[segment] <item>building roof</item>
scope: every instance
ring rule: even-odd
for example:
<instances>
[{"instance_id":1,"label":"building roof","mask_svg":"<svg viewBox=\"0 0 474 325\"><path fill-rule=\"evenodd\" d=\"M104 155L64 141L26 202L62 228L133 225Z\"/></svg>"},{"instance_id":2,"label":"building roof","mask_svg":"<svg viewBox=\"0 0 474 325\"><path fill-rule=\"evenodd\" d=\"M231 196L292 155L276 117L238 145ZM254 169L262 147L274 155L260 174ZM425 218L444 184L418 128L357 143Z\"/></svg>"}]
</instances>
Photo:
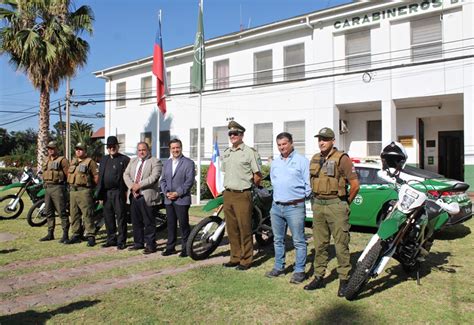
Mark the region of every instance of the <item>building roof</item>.
<instances>
[{"instance_id":1,"label":"building roof","mask_svg":"<svg viewBox=\"0 0 474 325\"><path fill-rule=\"evenodd\" d=\"M100 128L93 133L91 137L93 139L100 139L105 138L105 127L102 127Z\"/></svg>"}]
</instances>

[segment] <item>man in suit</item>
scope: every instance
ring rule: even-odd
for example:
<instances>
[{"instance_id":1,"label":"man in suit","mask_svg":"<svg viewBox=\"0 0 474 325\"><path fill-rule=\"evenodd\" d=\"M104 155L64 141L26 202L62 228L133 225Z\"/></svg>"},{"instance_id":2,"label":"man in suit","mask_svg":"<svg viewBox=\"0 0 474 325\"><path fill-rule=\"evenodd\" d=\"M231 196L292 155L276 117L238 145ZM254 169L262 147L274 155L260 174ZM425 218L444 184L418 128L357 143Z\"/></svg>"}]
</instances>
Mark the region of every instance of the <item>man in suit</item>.
<instances>
[{"instance_id":1,"label":"man in suit","mask_svg":"<svg viewBox=\"0 0 474 325\"><path fill-rule=\"evenodd\" d=\"M133 231L134 245L128 250L139 250L144 248L143 254L150 254L156 252L156 222L153 213L153 206L160 204L159 184L159 180L162 170L162 162L156 158L151 156L148 144L145 142L139 142L137 146L137 157L132 159L128 165L123 175L125 183L128 189L128 196L131 202L131 215Z\"/></svg>"},{"instance_id":2,"label":"man in suit","mask_svg":"<svg viewBox=\"0 0 474 325\"><path fill-rule=\"evenodd\" d=\"M126 200L127 188L123 179L123 175L130 160L130 158L120 153L118 139L114 136L108 136L106 145L108 153L101 160L99 170L99 182L97 190L97 198L103 201L104 207L105 224L107 233L107 239L103 247L117 246L117 250L123 250L126 244L127 234L126 209Z\"/></svg>"},{"instance_id":3,"label":"man in suit","mask_svg":"<svg viewBox=\"0 0 474 325\"><path fill-rule=\"evenodd\" d=\"M195 165L192 160L182 155L182 142L178 139L172 139L169 144L171 156L164 164L163 169L163 175L160 182L162 192L165 196L165 205L167 217L167 225L168 235L166 248L162 253L163 256L168 256L176 253L175 247L177 239L177 222L179 219L179 225L181 229L182 241L182 249L179 257L187 257L186 248L186 243L190 232L189 217L189 208L191 204L191 189L194 183L195 171Z\"/></svg>"}]
</instances>

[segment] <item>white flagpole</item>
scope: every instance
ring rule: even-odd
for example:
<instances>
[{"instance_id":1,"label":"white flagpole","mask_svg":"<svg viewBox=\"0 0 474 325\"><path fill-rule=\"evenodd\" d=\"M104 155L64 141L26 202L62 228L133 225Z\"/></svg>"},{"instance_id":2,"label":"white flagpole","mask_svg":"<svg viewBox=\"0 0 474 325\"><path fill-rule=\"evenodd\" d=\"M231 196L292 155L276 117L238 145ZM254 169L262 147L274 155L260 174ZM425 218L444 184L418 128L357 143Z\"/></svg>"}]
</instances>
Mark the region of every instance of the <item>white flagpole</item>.
<instances>
[{"instance_id":1,"label":"white flagpole","mask_svg":"<svg viewBox=\"0 0 474 325\"><path fill-rule=\"evenodd\" d=\"M196 196L197 194L196 203L198 205L200 205L201 199L201 155L202 157L201 148L201 137L202 115L202 90L205 86L203 84L199 93L199 116L198 133L197 146L198 144L197 153L197 183ZM200 8L202 14L203 12L203 2L204 1L200 0ZM203 79L202 76L204 67L202 67L201 70L201 80ZM204 40L203 38L203 42L204 44Z\"/></svg>"},{"instance_id":2,"label":"white flagpole","mask_svg":"<svg viewBox=\"0 0 474 325\"><path fill-rule=\"evenodd\" d=\"M159 160L161 158L160 155L160 142L161 138L160 133L160 121L161 117L160 110L158 105L159 103L159 99L157 98L156 108L157 116L157 126L156 133L157 131L156 140L157 138L156 147L156 156ZM158 15L160 33L162 33L161 28L163 27L161 26L162 12L160 8ZM158 82L156 82L156 87L157 87L156 91L158 94ZM164 48L160 50L164 51ZM163 61L164 59L164 54L163 56ZM158 78L158 76L155 77Z\"/></svg>"}]
</instances>

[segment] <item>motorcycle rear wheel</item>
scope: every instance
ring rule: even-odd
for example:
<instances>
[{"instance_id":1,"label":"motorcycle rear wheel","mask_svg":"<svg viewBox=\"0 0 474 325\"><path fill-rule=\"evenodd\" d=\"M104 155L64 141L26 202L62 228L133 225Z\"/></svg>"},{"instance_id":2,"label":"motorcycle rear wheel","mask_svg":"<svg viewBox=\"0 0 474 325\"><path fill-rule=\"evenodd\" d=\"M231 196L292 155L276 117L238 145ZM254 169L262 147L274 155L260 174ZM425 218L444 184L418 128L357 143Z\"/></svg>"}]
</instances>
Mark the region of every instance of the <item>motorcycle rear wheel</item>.
<instances>
[{"instance_id":1,"label":"motorcycle rear wheel","mask_svg":"<svg viewBox=\"0 0 474 325\"><path fill-rule=\"evenodd\" d=\"M167 223L166 210L163 203L159 205L154 207L153 209L153 213L155 217L156 227L156 231L160 231L167 228Z\"/></svg>"},{"instance_id":2,"label":"motorcycle rear wheel","mask_svg":"<svg viewBox=\"0 0 474 325\"><path fill-rule=\"evenodd\" d=\"M357 263L356 267L349 280L346 288L345 297L348 300L354 300L362 290L367 283L371 274L370 273L382 252L382 247L381 242L379 239L371 248L367 253L363 260Z\"/></svg>"},{"instance_id":3,"label":"motorcycle rear wheel","mask_svg":"<svg viewBox=\"0 0 474 325\"><path fill-rule=\"evenodd\" d=\"M272 231L270 219L268 217L268 219L264 221L262 227L264 229L258 229L259 233L255 233L255 238L258 244L263 247L273 243L273 233Z\"/></svg>"},{"instance_id":4,"label":"motorcycle rear wheel","mask_svg":"<svg viewBox=\"0 0 474 325\"><path fill-rule=\"evenodd\" d=\"M215 232L221 223L224 222L220 217L216 216L211 216L204 219L195 226L191 232L188 239L186 246L186 251L189 256L194 260L202 260L208 257L218 246L222 240L225 230L220 234L216 241L209 240L210 238Z\"/></svg>"},{"instance_id":5,"label":"motorcycle rear wheel","mask_svg":"<svg viewBox=\"0 0 474 325\"><path fill-rule=\"evenodd\" d=\"M10 201L14 200L16 197L16 195L12 194L0 198L0 220L5 220L14 219L21 215L23 211L24 207L24 202L20 199L16 206L15 210L11 210L8 208L10 204Z\"/></svg>"},{"instance_id":6,"label":"motorcycle rear wheel","mask_svg":"<svg viewBox=\"0 0 474 325\"><path fill-rule=\"evenodd\" d=\"M45 204L44 199L42 199L34 203L28 212L27 217L27 221L30 226L34 227L38 227L42 226L47 223L47 219L44 213Z\"/></svg>"}]
</instances>

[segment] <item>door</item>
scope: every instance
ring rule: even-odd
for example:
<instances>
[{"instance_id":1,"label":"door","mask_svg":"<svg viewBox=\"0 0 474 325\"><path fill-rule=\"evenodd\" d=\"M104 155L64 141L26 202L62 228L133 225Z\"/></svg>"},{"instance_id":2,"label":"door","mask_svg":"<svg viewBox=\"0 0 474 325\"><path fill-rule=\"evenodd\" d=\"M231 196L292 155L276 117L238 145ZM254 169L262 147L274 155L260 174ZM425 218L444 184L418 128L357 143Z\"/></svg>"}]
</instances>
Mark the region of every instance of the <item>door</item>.
<instances>
[{"instance_id":1,"label":"door","mask_svg":"<svg viewBox=\"0 0 474 325\"><path fill-rule=\"evenodd\" d=\"M464 156L463 131L443 131L438 133L438 139L439 143L438 152L438 172L448 178L464 181L464 171L463 167L464 163Z\"/></svg>"}]
</instances>

